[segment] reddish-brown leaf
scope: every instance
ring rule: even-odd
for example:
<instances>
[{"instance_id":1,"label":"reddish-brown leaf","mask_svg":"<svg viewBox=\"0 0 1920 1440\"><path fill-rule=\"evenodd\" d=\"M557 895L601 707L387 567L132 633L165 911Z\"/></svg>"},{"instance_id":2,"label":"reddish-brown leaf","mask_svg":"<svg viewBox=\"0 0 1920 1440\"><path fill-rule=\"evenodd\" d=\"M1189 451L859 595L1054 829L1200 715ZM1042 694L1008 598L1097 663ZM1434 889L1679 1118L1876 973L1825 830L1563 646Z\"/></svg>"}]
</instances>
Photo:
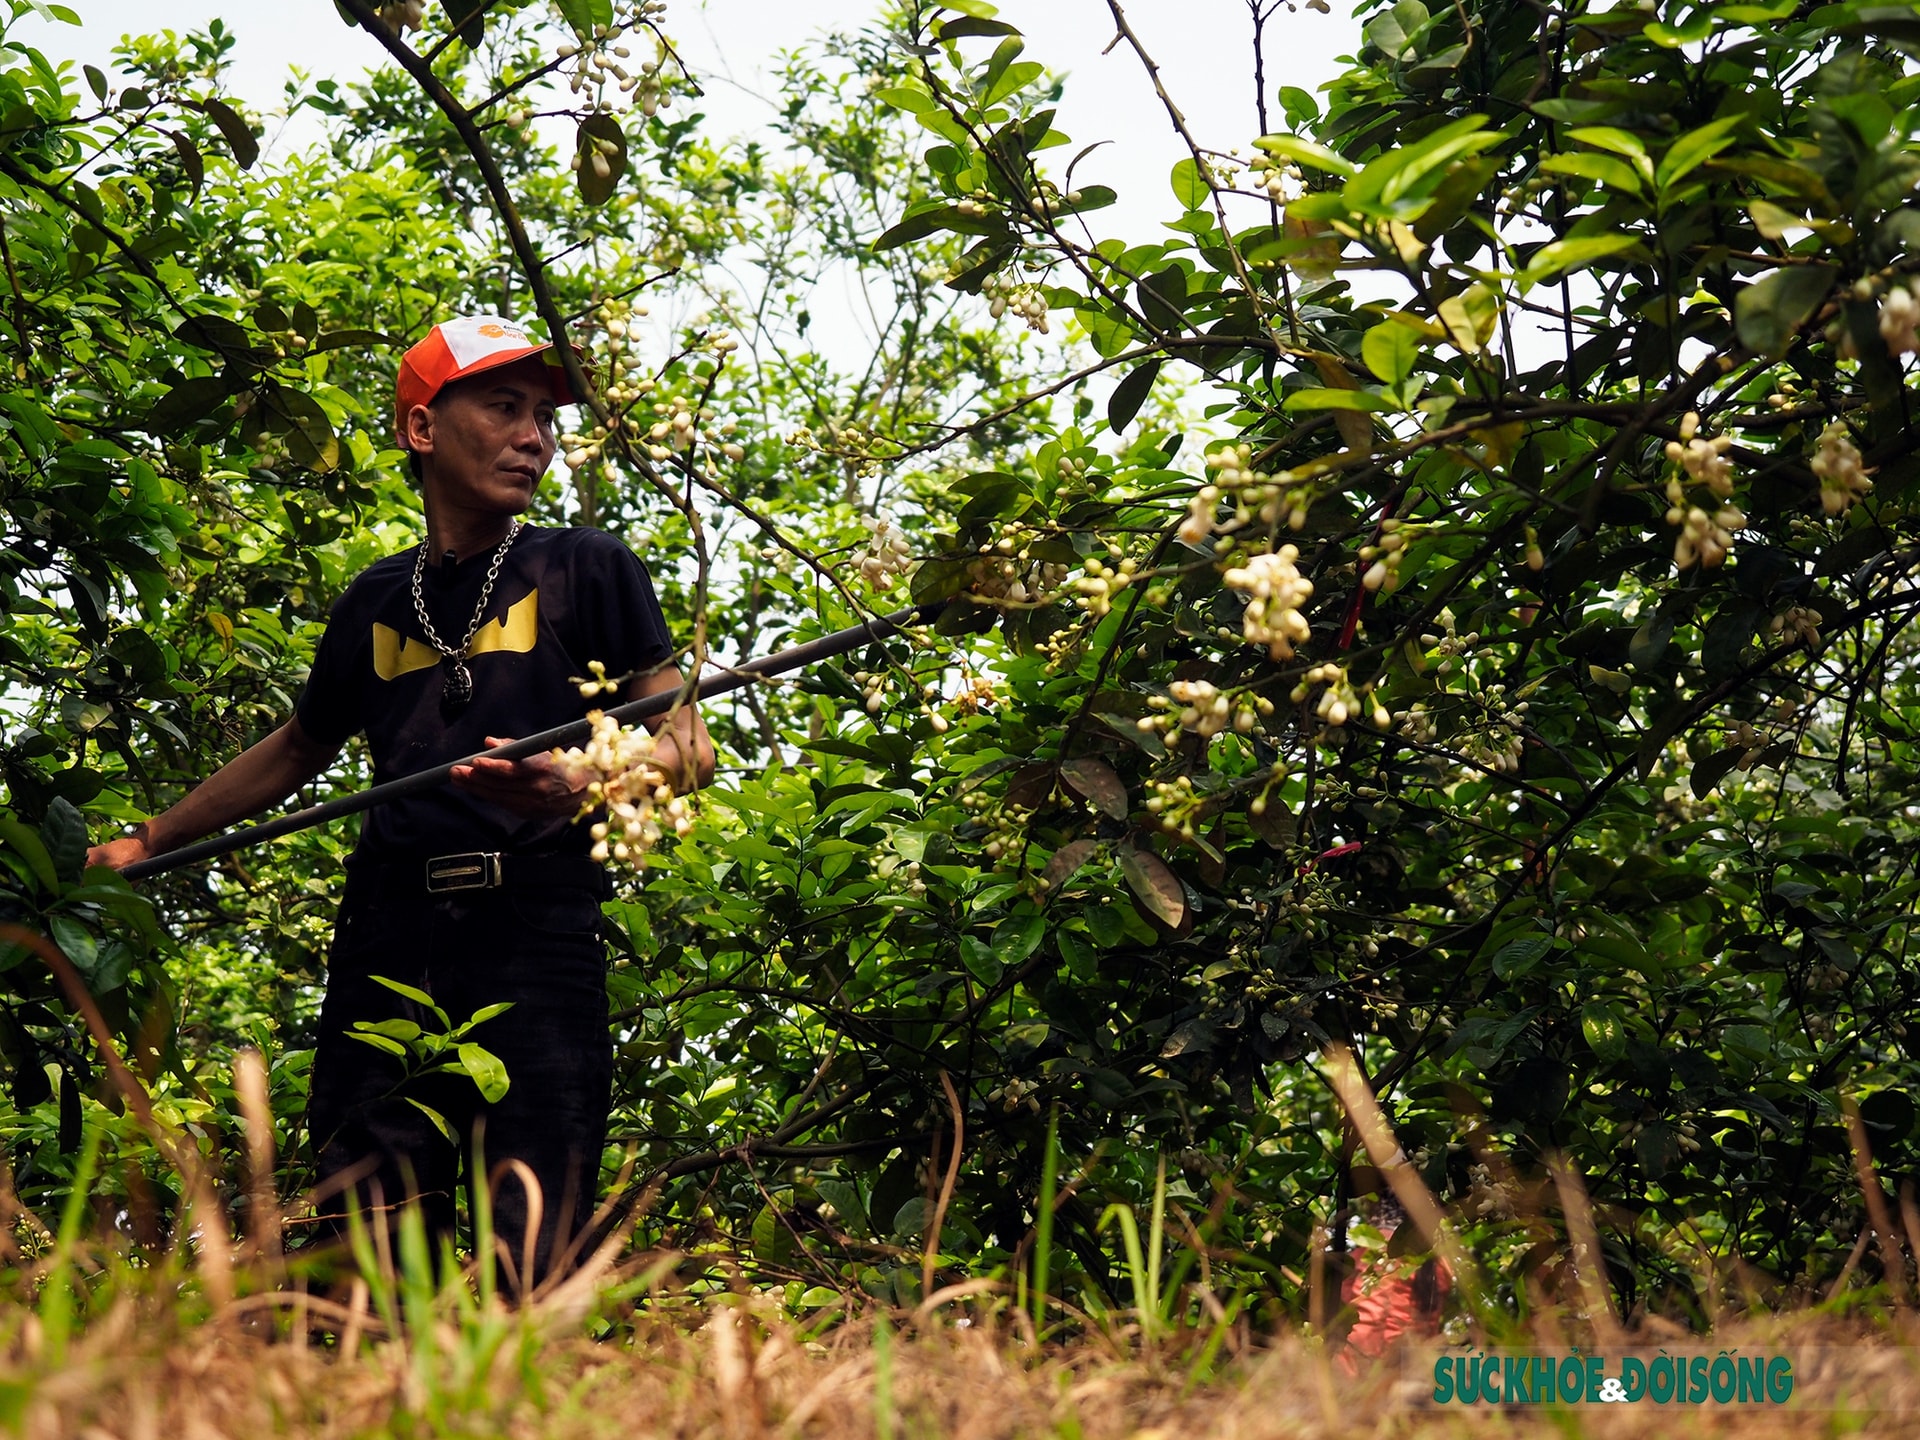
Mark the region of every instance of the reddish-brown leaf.
<instances>
[{"instance_id":1,"label":"reddish-brown leaf","mask_svg":"<svg viewBox=\"0 0 1920 1440\"><path fill-rule=\"evenodd\" d=\"M1129 812L1129 796L1124 782L1106 761L1093 757L1080 757L1064 762L1060 768L1061 778L1074 790L1110 818L1124 820Z\"/></svg>"}]
</instances>

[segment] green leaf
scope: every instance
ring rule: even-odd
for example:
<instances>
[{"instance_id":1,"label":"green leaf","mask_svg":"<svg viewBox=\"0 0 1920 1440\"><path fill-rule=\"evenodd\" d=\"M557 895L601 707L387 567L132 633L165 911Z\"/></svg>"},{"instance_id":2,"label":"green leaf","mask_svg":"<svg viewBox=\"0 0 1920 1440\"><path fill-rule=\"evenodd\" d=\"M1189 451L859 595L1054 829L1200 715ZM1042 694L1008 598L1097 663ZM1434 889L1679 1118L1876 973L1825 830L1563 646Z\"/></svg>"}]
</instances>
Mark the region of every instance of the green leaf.
<instances>
[{"instance_id":1,"label":"green leaf","mask_svg":"<svg viewBox=\"0 0 1920 1440\"><path fill-rule=\"evenodd\" d=\"M1035 912L1010 916L999 924L993 932L991 947L997 959L1005 966L1017 966L1031 956L1045 937L1047 923L1043 914Z\"/></svg>"},{"instance_id":2,"label":"green leaf","mask_svg":"<svg viewBox=\"0 0 1920 1440\"><path fill-rule=\"evenodd\" d=\"M1632 166L1614 157L1585 153L1550 155L1541 161L1540 168L1549 173L1572 175L1595 180L1634 195L1645 195L1643 179Z\"/></svg>"},{"instance_id":3,"label":"green leaf","mask_svg":"<svg viewBox=\"0 0 1920 1440\"><path fill-rule=\"evenodd\" d=\"M1736 328L1740 341L1756 352L1775 357L1784 355L1803 325L1812 317L1832 289L1839 271L1829 265L1808 265L1778 269L1737 293L1734 304Z\"/></svg>"},{"instance_id":4,"label":"green leaf","mask_svg":"<svg viewBox=\"0 0 1920 1440\"><path fill-rule=\"evenodd\" d=\"M473 1042L461 1042L456 1049L461 1067L474 1082L488 1103L497 1103L508 1091L511 1082L505 1066L492 1052Z\"/></svg>"},{"instance_id":5,"label":"green leaf","mask_svg":"<svg viewBox=\"0 0 1920 1440\"><path fill-rule=\"evenodd\" d=\"M1260 137L1254 142L1257 147L1269 153L1286 157L1301 165L1345 177L1350 177L1358 173L1358 167L1343 156L1323 145L1294 135L1275 134Z\"/></svg>"},{"instance_id":6,"label":"green leaf","mask_svg":"<svg viewBox=\"0 0 1920 1440\"><path fill-rule=\"evenodd\" d=\"M187 378L160 397L140 422L141 427L154 435L169 437L180 435L194 424L212 414L233 393L228 382L222 375Z\"/></svg>"},{"instance_id":7,"label":"green leaf","mask_svg":"<svg viewBox=\"0 0 1920 1440\"><path fill-rule=\"evenodd\" d=\"M1208 204L1212 190L1196 161L1191 157L1185 157L1175 163L1170 174L1170 183L1176 201L1187 211L1197 210Z\"/></svg>"},{"instance_id":8,"label":"green leaf","mask_svg":"<svg viewBox=\"0 0 1920 1440\"><path fill-rule=\"evenodd\" d=\"M260 153L258 140L244 119L233 108L217 98L209 97L197 103L195 107L212 119L231 149L235 159L242 170L250 169L257 161Z\"/></svg>"},{"instance_id":9,"label":"green leaf","mask_svg":"<svg viewBox=\"0 0 1920 1440\"><path fill-rule=\"evenodd\" d=\"M1663 48L1675 49L1706 39L1711 32L1713 20L1713 5L1703 5L1697 13L1682 25L1673 26L1657 21L1647 24L1643 32L1647 38Z\"/></svg>"},{"instance_id":10,"label":"green leaf","mask_svg":"<svg viewBox=\"0 0 1920 1440\"><path fill-rule=\"evenodd\" d=\"M349 347L358 348L375 346L405 349L409 343L405 340L376 330L349 328L318 335L307 353L320 353Z\"/></svg>"},{"instance_id":11,"label":"green leaf","mask_svg":"<svg viewBox=\"0 0 1920 1440\"><path fill-rule=\"evenodd\" d=\"M59 894L61 887L53 858L38 833L10 812L0 811L0 840L25 860L35 877L49 893Z\"/></svg>"},{"instance_id":12,"label":"green leaf","mask_svg":"<svg viewBox=\"0 0 1920 1440\"><path fill-rule=\"evenodd\" d=\"M555 4L562 16L578 35L584 38L591 36L596 26L611 26L613 19L613 0L555 0Z\"/></svg>"},{"instance_id":13,"label":"green leaf","mask_svg":"<svg viewBox=\"0 0 1920 1440\"><path fill-rule=\"evenodd\" d=\"M1364 33L1367 41L1385 53L1390 60L1401 62L1415 57L1414 37L1429 21L1429 12L1421 0L1400 0L1392 8L1379 15L1367 25Z\"/></svg>"},{"instance_id":14,"label":"green leaf","mask_svg":"<svg viewBox=\"0 0 1920 1440\"><path fill-rule=\"evenodd\" d=\"M590 206L602 205L612 198L628 165L628 147L624 131L615 115L595 111L582 120L577 128L576 149L579 166L576 177L580 196Z\"/></svg>"},{"instance_id":15,"label":"green leaf","mask_svg":"<svg viewBox=\"0 0 1920 1440\"><path fill-rule=\"evenodd\" d=\"M1569 138L1600 148L1629 159L1650 180L1653 175L1650 158L1643 141L1631 132L1610 126L1577 127L1568 131Z\"/></svg>"},{"instance_id":16,"label":"green leaf","mask_svg":"<svg viewBox=\"0 0 1920 1440\"><path fill-rule=\"evenodd\" d=\"M1585 266L1600 258L1642 248L1638 236L1625 233L1571 238L1549 242L1536 250L1516 279L1522 291L1564 271Z\"/></svg>"},{"instance_id":17,"label":"green leaf","mask_svg":"<svg viewBox=\"0 0 1920 1440\"><path fill-rule=\"evenodd\" d=\"M1455 346L1467 354L1478 353L1492 336L1498 323L1499 298L1486 284L1476 283L1458 295L1450 296L1439 305L1438 314Z\"/></svg>"},{"instance_id":18,"label":"green leaf","mask_svg":"<svg viewBox=\"0 0 1920 1440\"><path fill-rule=\"evenodd\" d=\"M429 994L423 990L380 975L374 975L369 977L382 986L427 1009L442 1021L443 1025L449 1023L447 1013L440 1009Z\"/></svg>"},{"instance_id":19,"label":"green leaf","mask_svg":"<svg viewBox=\"0 0 1920 1440\"><path fill-rule=\"evenodd\" d=\"M90 980L98 955L98 939L84 923L71 915L57 913L47 917L52 939L74 967Z\"/></svg>"},{"instance_id":20,"label":"green leaf","mask_svg":"<svg viewBox=\"0 0 1920 1440\"><path fill-rule=\"evenodd\" d=\"M1745 120L1745 115L1735 114L1717 119L1692 131L1676 140L1661 159L1655 177L1656 185L1662 192L1669 189L1694 169L1734 142L1730 132Z\"/></svg>"},{"instance_id":21,"label":"green leaf","mask_svg":"<svg viewBox=\"0 0 1920 1440\"><path fill-rule=\"evenodd\" d=\"M962 936L960 943L961 960L964 966L981 984L990 987L998 984L1004 972L1004 967L1000 959L989 945L972 936Z\"/></svg>"},{"instance_id":22,"label":"green leaf","mask_svg":"<svg viewBox=\"0 0 1920 1440\"><path fill-rule=\"evenodd\" d=\"M1490 963L1495 976L1503 980L1510 980L1531 972L1552 948L1551 938L1544 935L1533 935L1515 940L1502 947L1493 957Z\"/></svg>"},{"instance_id":23,"label":"green leaf","mask_svg":"<svg viewBox=\"0 0 1920 1440\"><path fill-rule=\"evenodd\" d=\"M882 88L874 92L875 98L895 109L915 115L930 113L939 109L938 103L931 94L922 87L903 85Z\"/></svg>"},{"instance_id":24,"label":"green leaf","mask_svg":"<svg viewBox=\"0 0 1920 1440\"><path fill-rule=\"evenodd\" d=\"M392 1037L357 1026L349 1032L347 1038L358 1041L397 1058L404 1058L408 1053L407 1047Z\"/></svg>"},{"instance_id":25,"label":"green leaf","mask_svg":"<svg viewBox=\"0 0 1920 1440\"><path fill-rule=\"evenodd\" d=\"M74 805L64 798L56 797L50 803L39 831L57 872L64 883L71 884L80 879L89 845L86 823Z\"/></svg>"},{"instance_id":26,"label":"green leaf","mask_svg":"<svg viewBox=\"0 0 1920 1440\"><path fill-rule=\"evenodd\" d=\"M940 18L935 20L933 29L938 39L948 42L966 38L985 38L1020 35L1020 30L1005 21L970 15L959 19Z\"/></svg>"},{"instance_id":27,"label":"green leaf","mask_svg":"<svg viewBox=\"0 0 1920 1440\"><path fill-rule=\"evenodd\" d=\"M1426 210L1428 200L1446 181L1452 161L1502 143L1503 132L1486 130L1487 116L1470 114L1427 135L1407 146L1386 151L1345 184L1342 197L1354 210L1381 218L1417 219Z\"/></svg>"},{"instance_id":28,"label":"green leaf","mask_svg":"<svg viewBox=\"0 0 1920 1440\"><path fill-rule=\"evenodd\" d=\"M514 1008L514 1002L496 1002L476 1009L453 1033L456 1038L462 1037L488 1021Z\"/></svg>"},{"instance_id":29,"label":"green leaf","mask_svg":"<svg viewBox=\"0 0 1920 1440\"><path fill-rule=\"evenodd\" d=\"M1107 417L1110 428L1116 433L1122 432L1135 417L1146 400L1159 373L1163 362L1160 358L1154 358L1138 366L1119 382L1109 399Z\"/></svg>"},{"instance_id":30,"label":"green leaf","mask_svg":"<svg viewBox=\"0 0 1920 1440\"><path fill-rule=\"evenodd\" d=\"M1745 748L1734 744L1694 762L1689 777L1690 788L1696 799L1703 799L1734 769L1745 752Z\"/></svg>"},{"instance_id":31,"label":"green leaf","mask_svg":"<svg viewBox=\"0 0 1920 1440\"><path fill-rule=\"evenodd\" d=\"M1309 388L1289 393L1282 408L1289 413L1329 410L1383 413L1391 412L1395 407L1384 396L1372 391L1361 389Z\"/></svg>"},{"instance_id":32,"label":"green leaf","mask_svg":"<svg viewBox=\"0 0 1920 1440\"><path fill-rule=\"evenodd\" d=\"M1016 32L1003 39L989 58L982 73L980 87L983 93L991 89L1005 72L1025 50L1024 40Z\"/></svg>"},{"instance_id":33,"label":"green leaf","mask_svg":"<svg viewBox=\"0 0 1920 1440\"><path fill-rule=\"evenodd\" d=\"M449 1143L458 1144L458 1140L446 1118L437 1110L410 1096L406 1099L429 1120Z\"/></svg>"},{"instance_id":34,"label":"green leaf","mask_svg":"<svg viewBox=\"0 0 1920 1440\"><path fill-rule=\"evenodd\" d=\"M1387 320L1370 328L1362 337L1362 357L1369 370L1385 384L1397 386L1410 375L1421 354L1419 338L1411 328L1391 320Z\"/></svg>"},{"instance_id":35,"label":"green leaf","mask_svg":"<svg viewBox=\"0 0 1920 1440\"><path fill-rule=\"evenodd\" d=\"M1583 1006L1580 1013L1582 1034L1588 1046L1603 1063L1610 1064L1618 1062L1626 1053L1628 1034L1624 1019L1616 1008L1607 1003L1595 1001Z\"/></svg>"},{"instance_id":36,"label":"green leaf","mask_svg":"<svg viewBox=\"0 0 1920 1440\"><path fill-rule=\"evenodd\" d=\"M485 13L493 0L443 0L443 5L448 15L450 27L469 49L478 49L484 42Z\"/></svg>"},{"instance_id":37,"label":"green leaf","mask_svg":"<svg viewBox=\"0 0 1920 1440\"><path fill-rule=\"evenodd\" d=\"M205 161L200 151L184 132L173 130L163 130L174 146L190 184L192 198L197 199L204 184L205 176Z\"/></svg>"},{"instance_id":38,"label":"green leaf","mask_svg":"<svg viewBox=\"0 0 1920 1440\"><path fill-rule=\"evenodd\" d=\"M384 1035L405 1045L420 1038L422 1031L420 1026L403 1018L395 1018L377 1022L356 1021L353 1028L364 1033Z\"/></svg>"}]
</instances>

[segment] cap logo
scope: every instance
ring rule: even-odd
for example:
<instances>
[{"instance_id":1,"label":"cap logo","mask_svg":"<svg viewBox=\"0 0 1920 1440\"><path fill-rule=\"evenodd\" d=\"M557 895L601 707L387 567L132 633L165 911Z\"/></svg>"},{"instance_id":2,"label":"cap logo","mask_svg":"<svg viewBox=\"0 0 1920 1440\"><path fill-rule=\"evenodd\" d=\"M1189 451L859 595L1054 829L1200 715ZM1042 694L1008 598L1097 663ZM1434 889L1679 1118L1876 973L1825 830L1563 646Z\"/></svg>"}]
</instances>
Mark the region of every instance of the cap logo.
<instances>
[{"instance_id":1,"label":"cap logo","mask_svg":"<svg viewBox=\"0 0 1920 1440\"><path fill-rule=\"evenodd\" d=\"M521 326L504 317L482 316L461 318L443 323L437 329L453 358L456 368L461 370L510 349L533 349L537 344Z\"/></svg>"}]
</instances>

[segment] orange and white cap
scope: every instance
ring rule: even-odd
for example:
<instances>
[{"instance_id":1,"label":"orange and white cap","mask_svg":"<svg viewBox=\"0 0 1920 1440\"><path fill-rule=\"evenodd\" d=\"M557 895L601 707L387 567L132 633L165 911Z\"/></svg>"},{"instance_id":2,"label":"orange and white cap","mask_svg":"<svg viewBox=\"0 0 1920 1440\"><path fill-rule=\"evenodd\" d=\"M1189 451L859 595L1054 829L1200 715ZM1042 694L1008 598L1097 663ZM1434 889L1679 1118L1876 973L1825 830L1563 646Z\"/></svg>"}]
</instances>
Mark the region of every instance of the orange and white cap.
<instances>
[{"instance_id":1,"label":"orange and white cap","mask_svg":"<svg viewBox=\"0 0 1920 1440\"><path fill-rule=\"evenodd\" d=\"M554 400L562 404L577 403L581 398L575 393L552 343L537 341L518 323L497 315L475 315L442 322L403 355L397 383L395 410L396 434L405 446L406 418L415 405L429 405L447 384L534 355L544 355Z\"/></svg>"}]
</instances>

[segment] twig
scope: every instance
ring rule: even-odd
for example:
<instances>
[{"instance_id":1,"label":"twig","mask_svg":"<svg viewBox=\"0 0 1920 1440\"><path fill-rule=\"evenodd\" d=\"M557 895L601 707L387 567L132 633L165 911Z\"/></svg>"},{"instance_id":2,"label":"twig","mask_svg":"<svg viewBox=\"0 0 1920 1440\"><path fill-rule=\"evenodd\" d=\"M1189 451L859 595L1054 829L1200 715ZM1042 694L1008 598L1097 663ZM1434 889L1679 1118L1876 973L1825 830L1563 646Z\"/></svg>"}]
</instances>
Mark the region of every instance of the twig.
<instances>
[{"instance_id":1,"label":"twig","mask_svg":"<svg viewBox=\"0 0 1920 1440\"><path fill-rule=\"evenodd\" d=\"M941 1069L939 1078L953 1115L953 1137L945 1175L927 1234L923 1251L921 1293L923 1297L932 1294L941 1234L945 1217L958 1177L965 1132L963 1112L954 1086L946 1070Z\"/></svg>"}]
</instances>

